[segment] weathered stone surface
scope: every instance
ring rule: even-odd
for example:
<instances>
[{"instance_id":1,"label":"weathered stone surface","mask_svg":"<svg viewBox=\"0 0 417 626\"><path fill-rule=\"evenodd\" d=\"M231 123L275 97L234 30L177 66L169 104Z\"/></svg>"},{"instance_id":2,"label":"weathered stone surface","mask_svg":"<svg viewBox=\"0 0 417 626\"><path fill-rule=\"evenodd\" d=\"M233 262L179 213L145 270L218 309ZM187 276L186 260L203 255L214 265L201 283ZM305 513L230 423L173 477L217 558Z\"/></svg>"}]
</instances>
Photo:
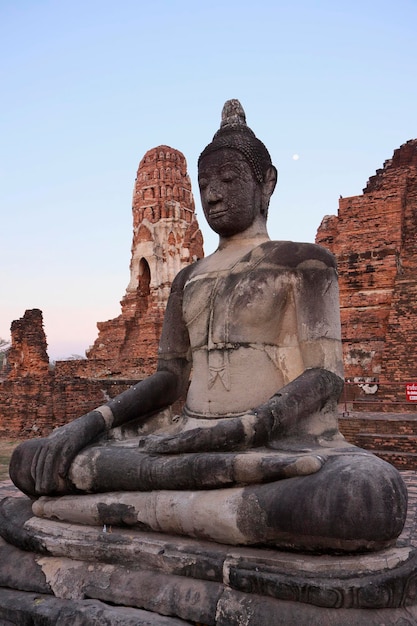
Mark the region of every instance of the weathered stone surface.
<instances>
[{"instance_id":1,"label":"weathered stone surface","mask_svg":"<svg viewBox=\"0 0 417 626\"><path fill-rule=\"evenodd\" d=\"M390 411L389 401L403 402L401 410L417 411L417 403L405 404L405 382L417 380L417 362L414 351L409 348L417 344L417 314L415 305L417 294L417 141L413 139L401 146L368 183L361 196L340 199L338 215L325 217L317 233L316 241L334 253L338 263L345 374L348 379L359 379L366 383L376 382L379 386L377 394L364 394L369 402L382 398Z\"/></svg>"},{"instance_id":2,"label":"weathered stone surface","mask_svg":"<svg viewBox=\"0 0 417 626\"><path fill-rule=\"evenodd\" d=\"M144 474L154 476L154 491L109 493L82 496L82 503L78 496L65 496L61 498L41 498L33 504L34 513L41 517L57 518L74 523L130 525L159 531L209 539L228 544L264 544L308 550L330 548L337 550L379 549L388 545L401 531L403 524L403 513L406 509L406 494L397 483L397 473L392 466L352 448L349 453L339 451L332 455L324 456L325 464L317 471L302 477L283 479L256 486L236 487L180 491L174 490L156 491L157 469L163 470L156 458L151 457L145 469L134 448L125 469L136 464ZM189 472L191 477L201 471L205 474L204 466L194 461L204 461L204 455L195 455L198 459L190 458ZM220 469L217 481L222 480L222 454L208 457ZM167 482L173 472L172 459L168 457L166 464L168 471ZM373 493L369 488L367 473L374 474ZM185 468L189 455L182 455L178 460ZM240 463L249 463L250 455L240 455ZM92 456L96 462L100 451L92 448ZM230 455L232 462L238 463L239 455ZM91 472L97 474L102 468L97 465ZM80 466L85 462L81 457Z\"/></svg>"},{"instance_id":3,"label":"weathered stone surface","mask_svg":"<svg viewBox=\"0 0 417 626\"><path fill-rule=\"evenodd\" d=\"M67 600L45 595L1 588L0 593L0 618L2 626L184 626L191 623L174 617L167 617L139 609L124 607L113 607L96 600Z\"/></svg>"},{"instance_id":4,"label":"weathered stone surface","mask_svg":"<svg viewBox=\"0 0 417 626\"><path fill-rule=\"evenodd\" d=\"M88 527L32 517L24 523L25 529L44 546L45 555L31 555L53 594L61 600L61 609L80 610L89 603L82 598L92 598L116 604L112 618L126 616L124 606L144 608L155 613L155 619L163 619L158 613L179 617L187 622L219 626L312 625L367 626L402 623L414 624L417 617L415 602L417 557L410 547L394 548L375 553L352 556L291 554L263 548L242 548L154 533L115 528ZM22 565L12 554L11 568L18 572ZM165 625L171 622L149 620L149 624ZM5 606L0 592L0 609ZM31 607L35 614L39 607Z\"/></svg>"},{"instance_id":5,"label":"weathered stone surface","mask_svg":"<svg viewBox=\"0 0 417 626\"><path fill-rule=\"evenodd\" d=\"M47 582L45 575L37 561L39 557L35 553L22 550L6 542L0 537L0 587L31 591L48 594L52 593L51 588Z\"/></svg>"},{"instance_id":6,"label":"weathered stone surface","mask_svg":"<svg viewBox=\"0 0 417 626\"><path fill-rule=\"evenodd\" d=\"M343 610L338 609L326 610L289 601L282 602L257 596L250 597L231 591L226 591L218 606L216 626L403 626L414 626L417 618L414 608L375 610ZM139 609L109 606L98 600L84 600L80 601L64 600L44 595L5 589L0 589L0 617L2 626L185 626L193 623L177 618L160 615Z\"/></svg>"},{"instance_id":7,"label":"weathered stone surface","mask_svg":"<svg viewBox=\"0 0 417 626\"><path fill-rule=\"evenodd\" d=\"M272 598L239 593L229 589L219 602L216 626L357 626L383 626L388 625L415 626L417 618L417 611L415 607L410 608L374 610L366 609L328 609L311 606L291 601L278 601Z\"/></svg>"}]
</instances>

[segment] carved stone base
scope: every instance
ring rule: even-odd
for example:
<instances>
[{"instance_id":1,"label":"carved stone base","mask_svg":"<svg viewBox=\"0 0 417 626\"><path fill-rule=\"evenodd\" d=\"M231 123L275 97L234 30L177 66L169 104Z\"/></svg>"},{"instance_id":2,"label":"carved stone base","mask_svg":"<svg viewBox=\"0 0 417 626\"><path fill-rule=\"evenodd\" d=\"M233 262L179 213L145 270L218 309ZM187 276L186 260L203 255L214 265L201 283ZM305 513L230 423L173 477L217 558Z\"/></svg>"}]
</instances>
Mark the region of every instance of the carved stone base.
<instances>
[{"instance_id":1,"label":"carved stone base","mask_svg":"<svg viewBox=\"0 0 417 626\"><path fill-rule=\"evenodd\" d=\"M0 623L21 625L80 624L162 626L200 623L205 626L299 626L306 625L369 626L385 624L404 626L417 624L417 556L411 547L397 547L378 552L351 556L305 555L260 548L243 548L130 529L84 526L33 517L29 498L11 498L2 501L0 521L0 563Z\"/></svg>"}]
</instances>

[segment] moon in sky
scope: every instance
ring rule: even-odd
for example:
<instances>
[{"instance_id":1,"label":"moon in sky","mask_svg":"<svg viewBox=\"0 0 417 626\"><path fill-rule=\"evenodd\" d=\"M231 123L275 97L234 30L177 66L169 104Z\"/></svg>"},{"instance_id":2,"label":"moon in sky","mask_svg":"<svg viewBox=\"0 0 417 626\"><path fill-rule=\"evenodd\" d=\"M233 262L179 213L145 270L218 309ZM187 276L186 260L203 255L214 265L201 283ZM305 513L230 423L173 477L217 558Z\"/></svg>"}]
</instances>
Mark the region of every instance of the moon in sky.
<instances>
[{"instance_id":1,"label":"moon in sky","mask_svg":"<svg viewBox=\"0 0 417 626\"><path fill-rule=\"evenodd\" d=\"M300 156L299 158L299 154L295 153L294 155L293 153L292 159L296 161L299 160Z\"/></svg>"}]
</instances>

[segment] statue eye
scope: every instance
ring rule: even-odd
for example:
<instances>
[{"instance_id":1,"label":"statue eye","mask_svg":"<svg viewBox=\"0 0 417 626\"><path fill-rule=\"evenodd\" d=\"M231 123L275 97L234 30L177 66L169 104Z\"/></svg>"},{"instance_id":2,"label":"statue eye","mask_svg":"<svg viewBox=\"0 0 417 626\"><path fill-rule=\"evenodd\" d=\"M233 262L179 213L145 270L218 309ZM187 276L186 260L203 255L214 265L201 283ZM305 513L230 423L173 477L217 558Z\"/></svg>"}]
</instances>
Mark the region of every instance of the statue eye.
<instances>
[{"instance_id":1,"label":"statue eye","mask_svg":"<svg viewBox=\"0 0 417 626\"><path fill-rule=\"evenodd\" d=\"M200 189L204 189L206 188L208 184L208 180L205 178L200 178L198 181L198 182Z\"/></svg>"},{"instance_id":2,"label":"statue eye","mask_svg":"<svg viewBox=\"0 0 417 626\"><path fill-rule=\"evenodd\" d=\"M221 178L222 182L230 182L234 180L236 178L237 174L235 171L231 170L226 170L221 173Z\"/></svg>"}]
</instances>

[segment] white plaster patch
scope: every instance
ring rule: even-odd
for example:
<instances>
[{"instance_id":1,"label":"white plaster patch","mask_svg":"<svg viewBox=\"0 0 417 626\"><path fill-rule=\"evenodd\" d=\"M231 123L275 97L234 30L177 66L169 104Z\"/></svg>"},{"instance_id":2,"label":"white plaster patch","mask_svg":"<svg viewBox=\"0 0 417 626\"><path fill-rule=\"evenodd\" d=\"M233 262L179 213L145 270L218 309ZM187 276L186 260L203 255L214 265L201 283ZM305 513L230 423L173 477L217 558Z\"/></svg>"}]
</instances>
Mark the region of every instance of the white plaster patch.
<instances>
[{"instance_id":1,"label":"white plaster patch","mask_svg":"<svg viewBox=\"0 0 417 626\"><path fill-rule=\"evenodd\" d=\"M100 450L88 449L88 450L79 454L74 460L69 471L69 478L76 487L82 491L88 492L92 489L94 481L93 480L93 474L96 460L100 454Z\"/></svg>"},{"instance_id":2,"label":"white plaster patch","mask_svg":"<svg viewBox=\"0 0 417 626\"><path fill-rule=\"evenodd\" d=\"M114 421L114 417L112 412L110 408L106 405L102 405L96 409L102 416L104 420L106 427L106 429L110 429L112 426Z\"/></svg>"}]
</instances>

